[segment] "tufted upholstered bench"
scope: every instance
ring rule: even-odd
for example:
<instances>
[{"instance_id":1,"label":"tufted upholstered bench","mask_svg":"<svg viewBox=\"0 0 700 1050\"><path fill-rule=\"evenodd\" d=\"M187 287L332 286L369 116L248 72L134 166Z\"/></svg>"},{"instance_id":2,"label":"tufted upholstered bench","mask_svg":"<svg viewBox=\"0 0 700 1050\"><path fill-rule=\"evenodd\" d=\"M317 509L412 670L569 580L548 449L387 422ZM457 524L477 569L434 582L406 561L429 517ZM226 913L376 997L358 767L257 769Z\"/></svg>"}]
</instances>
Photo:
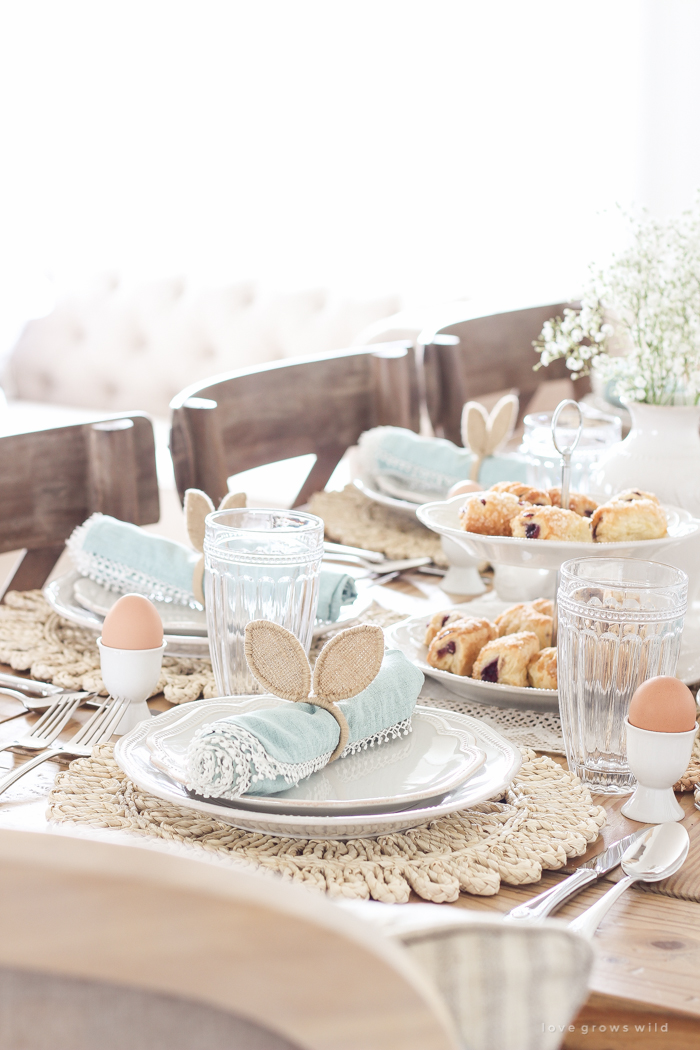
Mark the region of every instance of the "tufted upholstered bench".
<instances>
[{"instance_id":1,"label":"tufted upholstered bench","mask_svg":"<svg viewBox=\"0 0 700 1050\"><path fill-rule=\"evenodd\" d=\"M318 288L284 292L248 280L208 289L178 278L145 284L127 284L113 276L102 279L92 289L64 296L49 315L29 322L11 351L0 380L10 397L108 411L146 411L165 418L171 398L189 384L218 373L299 355L306 355L347 347L369 325L396 312L400 304L397 294L361 299Z\"/></svg>"}]
</instances>

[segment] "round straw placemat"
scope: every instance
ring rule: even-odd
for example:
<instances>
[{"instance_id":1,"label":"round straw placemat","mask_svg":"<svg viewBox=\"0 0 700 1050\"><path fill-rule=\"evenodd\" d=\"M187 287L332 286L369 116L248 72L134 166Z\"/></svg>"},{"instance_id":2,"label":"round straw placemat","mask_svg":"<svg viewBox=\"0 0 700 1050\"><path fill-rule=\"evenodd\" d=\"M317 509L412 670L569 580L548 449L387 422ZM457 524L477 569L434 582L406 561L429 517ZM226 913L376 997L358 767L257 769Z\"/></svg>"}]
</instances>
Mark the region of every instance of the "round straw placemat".
<instances>
[{"instance_id":1,"label":"round straw placemat","mask_svg":"<svg viewBox=\"0 0 700 1050\"><path fill-rule=\"evenodd\" d=\"M428 902L454 902L461 892L483 895L496 895L502 882L514 885L538 882L544 869L561 869L571 857L580 856L596 838L605 820L605 809L593 803L588 788L549 758L523 749L523 765L501 802L489 802L402 833L375 839L358 839L350 841L284 839L242 831L184 807L176 806L143 792L125 776L114 760L112 745L99 745L90 758L78 759L58 776L49 798L48 819L99 828L114 828L191 844L194 848L224 853L242 862L338 896L393 902L407 902L412 891Z\"/></svg>"},{"instance_id":2,"label":"round straw placemat","mask_svg":"<svg viewBox=\"0 0 700 1050\"><path fill-rule=\"evenodd\" d=\"M353 485L349 484L341 491L324 491L316 493L310 499L309 510L323 519L326 538L344 544L382 552L390 559L399 559L428 556L439 566L447 567L449 563L442 549L440 537L423 525L413 516L378 503L365 496Z\"/></svg>"}]
</instances>

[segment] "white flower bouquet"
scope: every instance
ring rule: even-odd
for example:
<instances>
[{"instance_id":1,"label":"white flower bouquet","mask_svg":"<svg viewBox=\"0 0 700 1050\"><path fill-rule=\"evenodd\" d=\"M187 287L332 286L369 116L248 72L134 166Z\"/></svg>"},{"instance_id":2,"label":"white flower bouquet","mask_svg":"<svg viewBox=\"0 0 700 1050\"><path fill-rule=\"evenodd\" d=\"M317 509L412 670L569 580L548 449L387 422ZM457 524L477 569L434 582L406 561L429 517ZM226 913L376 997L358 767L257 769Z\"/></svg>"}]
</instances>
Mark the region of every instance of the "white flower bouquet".
<instances>
[{"instance_id":1,"label":"white flower bouquet","mask_svg":"<svg viewBox=\"0 0 700 1050\"><path fill-rule=\"evenodd\" d=\"M700 197L694 209L663 223L644 214L642 221L632 221L633 238L628 249L614 258L607 270L593 271L579 311L566 309L563 316L547 322L534 346L541 356L537 369L563 357L574 378L595 372L607 383L613 382L616 395L624 400L657 404L700 404Z\"/></svg>"}]
</instances>

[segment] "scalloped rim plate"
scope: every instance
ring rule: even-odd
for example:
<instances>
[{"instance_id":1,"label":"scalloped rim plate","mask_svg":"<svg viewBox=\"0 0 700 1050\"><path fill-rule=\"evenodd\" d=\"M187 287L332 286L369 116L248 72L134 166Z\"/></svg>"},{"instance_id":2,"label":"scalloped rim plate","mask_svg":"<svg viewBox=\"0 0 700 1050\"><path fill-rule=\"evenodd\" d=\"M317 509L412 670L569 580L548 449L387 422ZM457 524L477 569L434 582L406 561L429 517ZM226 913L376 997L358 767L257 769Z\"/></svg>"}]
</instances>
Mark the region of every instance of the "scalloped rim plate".
<instances>
[{"instance_id":1,"label":"scalloped rim plate","mask_svg":"<svg viewBox=\"0 0 700 1050\"><path fill-rule=\"evenodd\" d=\"M285 791L269 796L243 796L232 803L238 808L302 815L325 815L382 812L405 809L420 802L442 798L465 782L485 761L485 753L475 746L474 736L437 710L419 708L414 712L412 733L330 764ZM160 718L146 738L152 763L178 783L186 784L186 757L188 745L197 729L211 721L244 711L268 710L290 702L268 695L248 697L243 705L240 699L202 702L173 721Z\"/></svg>"},{"instance_id":2,"label":"scalloped rim plate","mask_svg":"<svg viewBox=\"0 0 700 1050\"><path fill-rule=\"evenodd\" d=\"M312 817L258 812L191 798L183 787L153 765L146 740L153 730L153 720L145 720L116 742L114 752L115 760L126 775L142 790L158 798L244 830L267 835L298 838L347 840L360 837L376 837L401 832L442 816L500 797L520 768L522 761L520 750L489 726L475 718L450 711L439 710L449 722L472 734L478 747L486 754L485 763L468 780L438 803L419 805L406 810L367 815L316 816ZM185 713L187 708L209 701L194 701L175 710L176 715Z\"/></svg>"}]
</instances>

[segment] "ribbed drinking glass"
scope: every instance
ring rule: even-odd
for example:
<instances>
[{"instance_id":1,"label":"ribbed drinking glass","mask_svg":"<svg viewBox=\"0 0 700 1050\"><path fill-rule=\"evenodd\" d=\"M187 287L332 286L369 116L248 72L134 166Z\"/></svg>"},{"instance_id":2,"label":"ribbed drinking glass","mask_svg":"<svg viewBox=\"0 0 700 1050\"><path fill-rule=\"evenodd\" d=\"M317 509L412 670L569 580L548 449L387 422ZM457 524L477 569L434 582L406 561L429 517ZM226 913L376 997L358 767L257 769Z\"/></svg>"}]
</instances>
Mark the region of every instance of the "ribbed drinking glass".
<instances>
[{"instance_id":1,"label":"ribbed drinking glass","mask_svg":"<svg viewBox=\"0 0 700 1050\"><path fill-rule=\"evenodd\" d=\"M608 794L628 794L636 784L627 764L625 721L632 695L639 684L650 677L675 674L679 654L687 599L688 576L680 570L666 564L628 559L592 558L567 561L562 565L558 595L558 677L561 720L569 768L595 791Z\"/></svg>"},{"instance_id":2,"label":"ribbed drinking glass","mask_svg":"<svg viewBox=\"0 0 700 1050\"><path fill-rule=\"evenodd\" d=\"M244 648L245 625L253 619L263 619L279 623L295 634L308 653L319 599L319 580L323 551L324 522L316 516L295 511L242 508L211 513L206 519L204 547L205 565L204 583L209 644L217 690L224 696L259 692L260 688L248 669Z\"/></svg>"}]
</instances>

